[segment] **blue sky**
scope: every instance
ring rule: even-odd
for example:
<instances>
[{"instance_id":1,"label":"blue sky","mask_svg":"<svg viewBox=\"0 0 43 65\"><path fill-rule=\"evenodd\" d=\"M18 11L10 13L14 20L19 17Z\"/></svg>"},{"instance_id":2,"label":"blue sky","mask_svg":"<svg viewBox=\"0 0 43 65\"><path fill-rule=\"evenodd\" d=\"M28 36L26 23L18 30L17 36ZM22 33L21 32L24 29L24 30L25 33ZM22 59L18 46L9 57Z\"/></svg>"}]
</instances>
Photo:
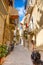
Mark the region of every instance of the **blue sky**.
<instances>
[{"instance_id":1,"label":"blue sky","mask_svg":"<svg viewBox=\"0 0 43 65\"><path fill-rule=\"evenodd\" d=\"M23 18L25 14L24 15L25 11L24 6L25 4L25 0L14 0L14 6L18 11L19 15L19 19L21 22Z\"/></svg>"}]
</instances>

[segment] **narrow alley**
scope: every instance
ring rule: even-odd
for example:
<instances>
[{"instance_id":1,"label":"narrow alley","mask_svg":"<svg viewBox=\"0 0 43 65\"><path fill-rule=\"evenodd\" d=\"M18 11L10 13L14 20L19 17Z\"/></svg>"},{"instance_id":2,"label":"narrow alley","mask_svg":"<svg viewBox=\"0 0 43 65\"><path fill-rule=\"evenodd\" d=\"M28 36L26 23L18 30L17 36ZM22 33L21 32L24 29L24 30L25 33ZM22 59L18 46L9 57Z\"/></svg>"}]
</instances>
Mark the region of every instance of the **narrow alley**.
<instances>
[{"instance_id":1,"label":"narrow alley","mask_svg":"<svg viewBox=\"0 0 43 65\"><path fill-rule=\"evenodd\" d=\"M31 51L28 50L21 45L17 45L14 49L12 53L11 51L11 54L7 56L6 61L2 64L5 65L32 65L31 56Z\"/></svg>"},{"instance_id":2,"label":"narrow alley","mask_svg":"<svg viewBox=\"0 0 43 65\"><path fill-rule=\"evenodd\" d=\"M43 0L0 0L0 65L43 65L42 62L43 64Z\"/></svg>"}]
</instances>

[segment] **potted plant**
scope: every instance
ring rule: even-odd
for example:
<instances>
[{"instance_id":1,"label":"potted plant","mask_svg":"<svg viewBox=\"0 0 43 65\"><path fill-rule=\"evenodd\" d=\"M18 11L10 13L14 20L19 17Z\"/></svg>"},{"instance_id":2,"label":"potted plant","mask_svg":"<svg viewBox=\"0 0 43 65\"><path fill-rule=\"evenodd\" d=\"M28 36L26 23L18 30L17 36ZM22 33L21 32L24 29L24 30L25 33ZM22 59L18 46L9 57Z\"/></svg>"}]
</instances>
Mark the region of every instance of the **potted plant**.
<instances>
[{"instance_id":1,"label":"potted plant","mask_svg":"<svg viewBox=\"0 0 43 65\"><path fill-rule=\"evenodd\" d=\"M7 55L8 51L7 50L7 46L2 44L0 46L0 64L2 64L3 57L5 57Z\"/></svg>"},{"instance_id":2,"label":"potted plant","mask_svg":"<svg viewBox=\"0 0 43 65\"><path fill-rule=\"evenodd\" d=\"M28 34L26 30L24 30L24 34L23 35L25 39L28 39Z\"/></svg>"}]
</instances>

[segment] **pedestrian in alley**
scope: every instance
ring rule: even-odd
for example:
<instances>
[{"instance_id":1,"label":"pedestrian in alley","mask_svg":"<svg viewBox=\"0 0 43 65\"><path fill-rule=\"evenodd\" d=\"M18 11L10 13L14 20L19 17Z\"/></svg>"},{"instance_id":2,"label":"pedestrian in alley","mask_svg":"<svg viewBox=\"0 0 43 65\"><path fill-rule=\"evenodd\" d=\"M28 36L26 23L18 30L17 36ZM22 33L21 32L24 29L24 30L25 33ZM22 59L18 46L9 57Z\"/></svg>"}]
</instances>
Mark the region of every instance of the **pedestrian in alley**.
<instances>
[{"instance_id":1,"label":"pedestrian in alley","mask_svg":"<svg viewBox=\"0 0 43 65\"><path fill-rule=\"evenodd\" d=\"M35 50L35 44L33 40L31 40L32 46L32 52L31 57L33 64L34 65L43 65L43 61L41 59L41 55L39 51L37 50Z\"/></svg>"},{"instance_id":2,"label":"pedestrian in alley","mask_svg":"<svg viewBox=\"0 0 43 65\"><path fill-rule=\"evenodd\" d=\"M39 51L35 50L34 50L31 55L31 60L32 58L33 65L43 65L43 61L41 59L41 55Z\"/></svg>"}]
</instances>

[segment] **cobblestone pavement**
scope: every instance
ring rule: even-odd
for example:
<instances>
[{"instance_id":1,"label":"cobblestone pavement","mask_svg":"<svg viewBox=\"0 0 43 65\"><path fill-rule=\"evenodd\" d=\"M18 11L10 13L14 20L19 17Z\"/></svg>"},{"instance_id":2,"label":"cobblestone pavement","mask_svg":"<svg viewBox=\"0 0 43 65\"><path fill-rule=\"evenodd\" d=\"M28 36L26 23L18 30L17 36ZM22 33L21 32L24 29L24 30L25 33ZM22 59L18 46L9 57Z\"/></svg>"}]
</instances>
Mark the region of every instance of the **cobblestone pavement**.
<instances>
[{"instance_id":1,"label":"cobblestone pavement","mask_svg":"<svg viewBox=\"0 0 43 65\"><path fill-rule=\"evenodd\" d=\"M31 51L27 50L27 49L20 45L17 45L14 49L12 53L11 51L11 54L7 56L6 61L2 64L5 65L33 65L31 59Z\"/></svg>"}]
</instances>

